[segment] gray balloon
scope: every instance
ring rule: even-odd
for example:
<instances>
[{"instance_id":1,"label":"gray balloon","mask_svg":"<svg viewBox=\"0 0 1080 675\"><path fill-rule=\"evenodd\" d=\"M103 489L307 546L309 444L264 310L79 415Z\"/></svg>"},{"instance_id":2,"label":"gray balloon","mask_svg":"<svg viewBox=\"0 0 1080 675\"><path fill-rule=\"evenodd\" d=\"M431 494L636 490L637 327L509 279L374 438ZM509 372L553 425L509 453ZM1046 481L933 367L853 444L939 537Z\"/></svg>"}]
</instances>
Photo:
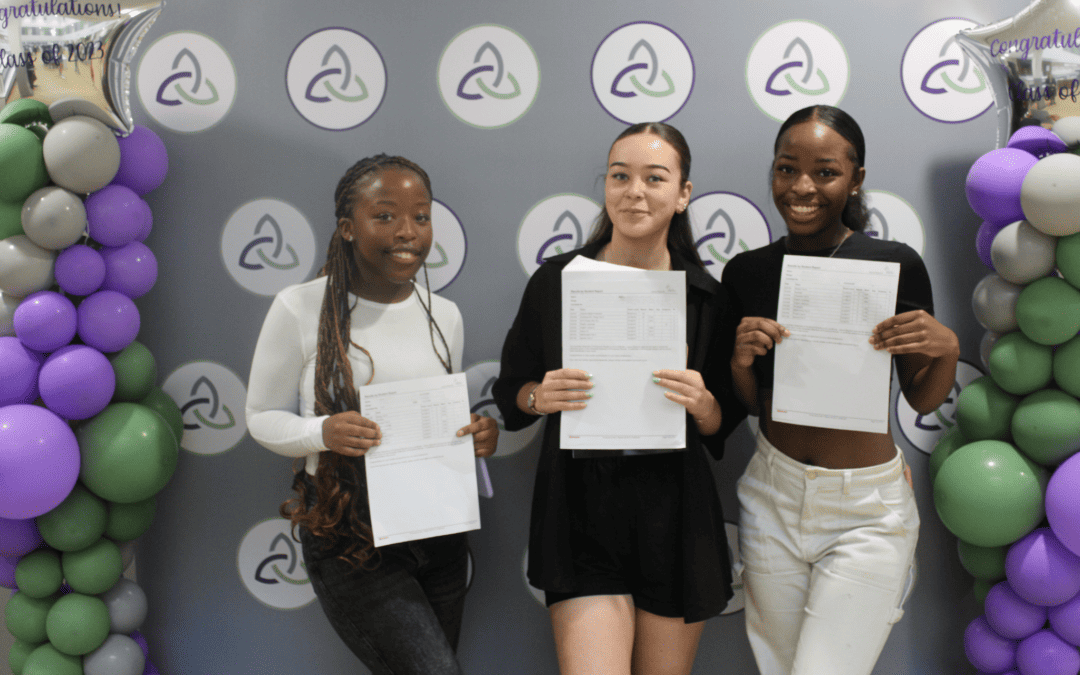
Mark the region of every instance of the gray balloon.
<instances>
[{"instance_id":1,"label":"gray balloon","mask_svg":"<svg viewBox=\"0 0 1080 675\"><path fill-rule=\"evenodd\" d=\"M147 599L145 593L138 585L126 578L121 578L112 588L99 596L106 606L110 617L110 633L116 633L129 634L138 629L146 618L148 611Z\"/></svg>"},{"instance_id":2,"label":"gray balloon","mask_svg":"<svg viewBox=\"0 0 1080 675\"><path fill-rule=\"evenodd\" d=\"M42 248L29 239L26 235L15 235L0 241L0 293L15 298L22 298L37 291L47 289L54 284L53 269L56 256L56 252Z\"/></svg>"},{"instance_id":3,"label":"gray balloon","mask_svg":"<svg viewBox=\"0 0 1080 675\"><path fill-rule=\"evenodd\" d=\"M83 658L83 675L142 675L145 668L146 659L139 645L131 638L125 635L117 634L110 634L101 646Z\"/></svg>"},{"instance_id":4,"label":"gray balloon","mask_svg":"<svg viewBox=\"0 0 1080 675\"><path fill-rule=\"evenodd\" d=\"M1019 326L1016 317L1016 304L1023 287L1006 281L994 273L986 276L977 284L972 297L972 306L976 319L985 329L999 333L1005 333L1018 330Z\"/></svg>"},{"instance_id":5,"label":"gray balloon","mask_svg":"<svg viewBox=\"0 0 1080 675\"><path fill-rule=\"evenodd\" d=\"M42 147L46 169L53 182L75 193L84 194L100 189L109 183L117 172L120 162L120 151L116 137L110 129L98 120L83 116L72 116L57 122L46 134Z\"/></svg>"},{"instance_id":6,"label":"gray balloon","mask_svg":"<svg viewBox=\"0 0 1080 675\"><path fill-rule=\"evenodd\" d=\"M985 371L989 373L989 367L988 360L993 347L1002 336L1001 334L990 331L986 331L980 341L980 358Z\"/></svg>"},{"instance_id":7,"label":"gray balloon","mask_svg":"<svg viewBox=\"0 0 1080 675\"><path fill-rule=\"evenodd\" d=\"M44 248L52 250L61 250L75 243L83 234L87 225L87 215L81 198L72 192L56 186L49 186L38 190L31 194L24 203L21 215L21 220L24 232L33 242Z\"/></svg>"},{"instance_id":8,"label":"gray balloon","mask_svg":"<svg viewBox=\"0 0 1080 675\"><path fill-rule=\"evenodd\" d=\"M991 247L991 256L996 273L1007 281L1017 284L1026 284L1048 275L1054 268L1057 239L1036 229L1026 221L1018 221L1003 228L994 238Z\"/></svg>"},{"instance_id":9,"label":"gray balloon","mask_svg":"<svg viewBox=\"0 0 1080 675\"><path fill-rule=\"evenodd\" d=\"M1050 129L1056 135L1067 145L1071 146L1080 143L1080 117L1063 117L1056 121Z\"/></svg>"},{"instance_id":10,"label":"gray balloon","mask_svg":"<svg viewBox=\"0 0 1080 675\"><path fill-rule=\"evenodd\" d=\"M1040 159L1024 177L1021 189L1021 205L1026 220L1033 226L1044 233L1055 236L1066 236L1080 231L1080 157L1071 153L1060 153Z\"/></svg>"},{"instance_id":11,"label":"gray balloon","mask_svg":"<svg viewBox=\"0 0 1080 675\"><path fill-rule=\"evenodd\" d=\"M15 332L13 322L13 316L16 309L20 303L21 299L4 295L0 292L0 336L15 336Z\"/></svg>"},{"instance_id":12,"label":"gray balloon","mask_svg":"<svg viewBox=\"0 0 1080 675\"><path fill-rule=\"evenodd\" d=\"M134 541L120 542L115 542L120 550L122 561L122 570L127 571L134 562L135 552Z\"/></svg>"}]
</instances>

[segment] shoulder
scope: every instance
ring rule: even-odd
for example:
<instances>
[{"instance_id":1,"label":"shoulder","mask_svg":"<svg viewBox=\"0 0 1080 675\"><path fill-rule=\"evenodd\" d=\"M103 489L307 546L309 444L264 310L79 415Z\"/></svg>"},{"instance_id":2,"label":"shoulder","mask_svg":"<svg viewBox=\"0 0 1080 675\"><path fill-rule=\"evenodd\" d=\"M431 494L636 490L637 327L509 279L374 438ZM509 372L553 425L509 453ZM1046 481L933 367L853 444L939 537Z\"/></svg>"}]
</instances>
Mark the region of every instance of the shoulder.
<instances>
[{"instance_id":1,"label":"shoulder","mask_svg":"<svg viewBox=\"0 0 1080 675\"><path fill-rule=\"evenodd\" d=\"M431 293L431 309L432 313L437 315L446 316L460 320L461 314L459 309L455 302L451 300L434 293ZM426 291L423 286L417 286L417 290L421 297L426 296Z\"/></svg>"},{"instance_id":2,"label":"shoulder","mask_svg":"<svg viewBox=\"0 0 1080 675\"><path fill-rule=\"evenodd\" d=\"M299 314L309 311L319 312L327 285L327 277L323 276L298 284L288 286L277 293L275 297L274 304L286 307L293 312Z\"/></svg>"},{"instance_id":3,"label":"shoulder","mask_svg":"<svg viewBox=\"0 0 1080 675\"><path fill-rule=\"evenodd\" d=\"M899 262L903 268L912 265L923 266L922 257L912 248L903 242L877 239L860 232L854 232L849 239L850 248L849 257L895 262Z\"/></svg>"},{"instance_id":4,"label":"shoulder","mask_svg":"<svg viewBox=\"0 0 1080 675\"><path fill-rule=\"evenodd\" d=\"M553 283L559 283L561 271L578 255L594 259L601 247L599 244L588 244L580 248L545 259L544 263L532 274L528 283L529 287L541 286Z\"/></svg>"},{"instance_id":5,"label":"shoulder","mask_svg":"<svg viewBox=\"0 0 1080 675\"><path fill-rule=\"evenodd\" d=\"M762 247L739 253L725 265L722 275L722 279L725 284L738 283L756 278L781 261L783 256L783 249L782 242L778 240Z\"/></svg>"}]
</instances>

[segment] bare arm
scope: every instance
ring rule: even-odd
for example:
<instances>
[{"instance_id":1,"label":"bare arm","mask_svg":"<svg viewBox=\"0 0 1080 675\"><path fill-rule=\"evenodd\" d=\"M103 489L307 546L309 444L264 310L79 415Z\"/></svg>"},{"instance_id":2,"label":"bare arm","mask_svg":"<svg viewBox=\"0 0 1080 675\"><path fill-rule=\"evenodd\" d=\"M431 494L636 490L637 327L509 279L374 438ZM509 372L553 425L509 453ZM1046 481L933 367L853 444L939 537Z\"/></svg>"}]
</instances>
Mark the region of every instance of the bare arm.
<instances>
[{"instance_id":1,"label":"bare arm","mask_svg":"<svg viewBox=\"0 0 1080 675\"><path fill-rule=\"evenodd\" d=\"M884 349L896 357L897 372L900 378L900 386L908 403L920 414L929 414L940 406L952 390L954 384L959 353L958 339L954 332L922 309L892 316L876 326L870 341L876 349Z\"/></svg>"},{"instance_id":2,"label":"bare arm","mask_svg":"<svg viewBox=\"0 0 1080 675\"><path fill-rule=\"evenodd\" d=\"M732 379L737 394L751 415L761 415L758 405L758 383L752 369L753 362L759 356L763 356L785 337L790 335L789 331L774 320L761 317L744 317L736 329L736 340L731 362Z\"/></svg>"}]
</instances>

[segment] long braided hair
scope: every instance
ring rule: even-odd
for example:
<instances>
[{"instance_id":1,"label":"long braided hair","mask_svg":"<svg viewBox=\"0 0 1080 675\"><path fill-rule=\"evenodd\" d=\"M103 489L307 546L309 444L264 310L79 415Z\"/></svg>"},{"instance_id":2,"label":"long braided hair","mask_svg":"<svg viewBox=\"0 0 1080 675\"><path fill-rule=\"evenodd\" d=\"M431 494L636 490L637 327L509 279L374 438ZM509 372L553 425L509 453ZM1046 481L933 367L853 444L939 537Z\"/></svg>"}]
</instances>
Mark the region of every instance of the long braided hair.
<instances>
[{"instance_id":1,"label":"long braided hair","mask_svg":"<svg viewBox=\"0 0 1080 675\"><path fill-rule=\"evenodd\" d=\"M354 458L327 451L320 453L317 473L312 482L306 481L301 459L296 468L293 486L298 495L280 505L280 515L292 521L293 527L302 526L314 535L341 549L340 558L363 567L374 555L373 538L368 517L356 515L367 513L366 476L362 457ZM359 410L359 395L354 383L352 367L348 357L348 349L351 344L371 359L369 351L351 341L351 314L354 306L349 296L352 281L359 277L353 245L344 239L341 228L336 228L329 244L326 262L318 275L328 277L319 319L316 362L314 413L319 416ZM402 157L380 154L362 159L351 167L340 180L335 191L335 217L337 221L353 216L358 185L387 167L403 169L418 175L431 195L430 180L426 172L415 163ZM430 283L426 283L428 302L424 307L428 318L433 348L447 371L451 371L449 347L431 312ZM445 360L434 344L437 331L446 352ZM372 378L375 365L372 360Z\"/></svg>"}]
</instances>

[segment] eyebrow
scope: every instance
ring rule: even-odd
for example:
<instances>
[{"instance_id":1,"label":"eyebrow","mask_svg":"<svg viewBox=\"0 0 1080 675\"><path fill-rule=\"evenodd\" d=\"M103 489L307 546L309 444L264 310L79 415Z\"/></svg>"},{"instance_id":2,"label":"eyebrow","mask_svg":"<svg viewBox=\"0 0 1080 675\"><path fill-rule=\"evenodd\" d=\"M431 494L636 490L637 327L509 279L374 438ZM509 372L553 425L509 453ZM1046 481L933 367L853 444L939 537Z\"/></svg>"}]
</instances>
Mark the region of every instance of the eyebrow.
<instances>
[{"instance_id":1,"label":"eyebrow","mask_svg":"<svg viewBox=\"0 0 1080 675\"><path fill-rule=\"evenodd\" d=\"M777 156L782 159L797 160L798 158L793 155L785 153L781 153ZM814 161L824 163L831 163L839 161L833 158L818 158Z\"/></svg>"},{"instance_id":2,"label":"eyebrow","mask_svg":"<svg viewBox=\"0 0 1080 675\"><path fill-rule=\"evenodd\" d=\"M651 164L646 166L646 168L653 169L659 169L670 172L670 169L664 165L656 164ZM617 166L625 167L629 168L628 164L624 162L612 162L609 166L609 168Z\"/></svg>"}]
</instances>

